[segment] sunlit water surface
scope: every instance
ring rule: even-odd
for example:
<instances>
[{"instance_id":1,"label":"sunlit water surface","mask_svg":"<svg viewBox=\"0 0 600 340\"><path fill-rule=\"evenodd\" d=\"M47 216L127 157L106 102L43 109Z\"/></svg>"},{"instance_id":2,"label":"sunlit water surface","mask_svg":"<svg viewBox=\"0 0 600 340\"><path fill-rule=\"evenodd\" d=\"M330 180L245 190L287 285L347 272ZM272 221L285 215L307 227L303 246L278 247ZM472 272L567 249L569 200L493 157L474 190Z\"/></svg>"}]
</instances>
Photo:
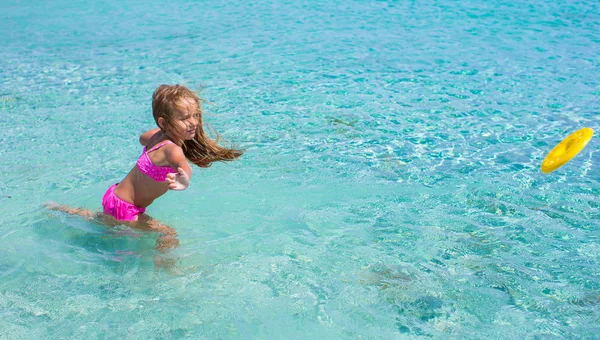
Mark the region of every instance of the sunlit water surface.
<instances>
[{"instance_id":1,"label":"sunlit water surface","mask_svg":"<svg viewBox=\"0 0 600 340\"><path fill-rule=\"evenodd\" d=\"M7 1L0 2L0 176L0 338L16 339L103 338L427 338L595 338L600 332L600 159L595 138L574 160L550 175L538 171L545 154L566 135L582 127L600 128L600 7L596 1L315 1L207 2L183 1ZM152 91L161 83L179 83L203 90L205 121L232 143L247 150L241 161L195 170L192 186L184 192L170 192L150 207L147 213L177 229L180 246L167 254L155 251L156 233L107 226L43 209L42 203L50 200L98 211L104 190L127 174L141 151L138 134L154 126L150 103Z\"/></svg>"}]
</instances>

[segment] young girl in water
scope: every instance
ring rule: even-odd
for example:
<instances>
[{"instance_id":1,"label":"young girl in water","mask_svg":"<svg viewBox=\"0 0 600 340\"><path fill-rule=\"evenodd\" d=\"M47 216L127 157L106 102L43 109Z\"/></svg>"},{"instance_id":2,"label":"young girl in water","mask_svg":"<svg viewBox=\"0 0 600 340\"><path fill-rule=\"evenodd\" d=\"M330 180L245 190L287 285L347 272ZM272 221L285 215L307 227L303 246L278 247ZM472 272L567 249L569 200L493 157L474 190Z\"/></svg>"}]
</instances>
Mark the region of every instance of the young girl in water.
<instances>
[{"instance_id":1,"label":"young girl in water","mask_svg":"<svg viewBox=\"0 0 600 340\"><path fill-rule=\"evenodd\" d=\"M146 208L169 190L185 190L189 185L193 173L188 161L200 167L209 167L214 161L231 161L241 156L243 151L218 145L218 137L214 140L208 137L203 130L201 100L198 95L184 86L178 85L161 85L155 90L152 100L152 109L157 128L142 133L139 139L144 148L134 167L122 181L113 185L107 190L102 199L103 214L97 214L88 210L55 204L48 204L48 208L78 215L88 219L99 217L106 224L126 224L137 229L148 229L160 232L164 235L157 241L157 249L177 247L176 234L174 230L145 214Z\"/></svg>"}]
</instances>

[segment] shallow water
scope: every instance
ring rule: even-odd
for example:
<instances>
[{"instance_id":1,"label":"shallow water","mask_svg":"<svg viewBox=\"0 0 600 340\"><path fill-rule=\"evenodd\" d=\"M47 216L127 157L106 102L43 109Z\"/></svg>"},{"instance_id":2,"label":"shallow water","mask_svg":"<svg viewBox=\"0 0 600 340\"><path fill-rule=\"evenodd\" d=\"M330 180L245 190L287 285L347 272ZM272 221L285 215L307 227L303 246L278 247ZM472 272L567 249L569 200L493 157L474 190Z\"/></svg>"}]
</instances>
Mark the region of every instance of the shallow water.
<instances>
[{"instance_id":1,"label":"shallow water","mask_svg":"<svg viewBox=\"0 0 600 340\"><path fill-rule=\"evenodd\" d=\"M61 0L49 3L8 1L0 4L0 128L2 185L0 198L0 338L405 338L594 338L600 331L600 172L596 138L574 160L550 175L538 171L545 154L566 135L585 126L598 130L600 108L600 7L593 1L562 1L544 4L531 1L319 2L210 3L141 1L72 3ZM42 202L53 201L98 210L105 189L125 176L142 150L137 141L140 132L153 127L150 104L152 90L161 83L181 83L203 92L207 122L235 145L248 149L240 161L196 170L190 189L168 194L151 206L148 213L178 230L180 247L166 255L155 251L156 234L93 223L42 208Z\"/></svg>"}]
</instances>

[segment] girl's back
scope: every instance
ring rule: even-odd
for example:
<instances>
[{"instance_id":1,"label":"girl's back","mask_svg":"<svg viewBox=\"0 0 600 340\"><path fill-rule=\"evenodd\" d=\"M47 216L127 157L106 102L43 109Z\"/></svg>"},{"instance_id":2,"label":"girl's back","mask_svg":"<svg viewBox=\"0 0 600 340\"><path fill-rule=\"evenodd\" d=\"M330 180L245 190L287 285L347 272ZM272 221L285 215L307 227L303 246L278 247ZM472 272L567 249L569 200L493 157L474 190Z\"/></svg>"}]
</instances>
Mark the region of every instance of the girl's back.
<instances>
[{"instance_id":1,"label":"girl's back","mask_svg":"<svg viewBox=\"0 0 600 340\"><path fill-rule=\"evenodd\" d=\"M115 189L115 194L123 199L140 207L147 207L157 198L161 196L167 192L169 188L167 182L165 181L167 173L176 173L176 170L171 167L167 159L167 153L173 148L180 148L169 140L164 135L159 129L154 129L144 133L140 137L140 143L145 146L136 164L129 173Z\"/></svg>"}]
</instances>

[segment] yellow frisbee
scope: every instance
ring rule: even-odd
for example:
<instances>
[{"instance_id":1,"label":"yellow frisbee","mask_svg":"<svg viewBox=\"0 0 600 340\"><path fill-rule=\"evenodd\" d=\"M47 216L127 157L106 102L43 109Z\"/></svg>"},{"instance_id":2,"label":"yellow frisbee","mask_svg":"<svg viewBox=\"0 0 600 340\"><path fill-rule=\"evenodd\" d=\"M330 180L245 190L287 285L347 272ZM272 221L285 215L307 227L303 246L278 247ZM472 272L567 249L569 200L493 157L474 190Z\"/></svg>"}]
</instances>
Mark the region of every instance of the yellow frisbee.
<instances>
[{"instance_id":1,"label":"yellow frisbee","mask_svg":"<svg viewBox=\"0 0 600 340\"><path fill-rule=\"evenodd\" d=\"M542 163L541 170L544 173L549 173L559 168L565 164L578 154L588 143L591 139L594 133L591 128L583 128L568 136L553 148L548 154Z\"/></svg>"}]
</instances>

